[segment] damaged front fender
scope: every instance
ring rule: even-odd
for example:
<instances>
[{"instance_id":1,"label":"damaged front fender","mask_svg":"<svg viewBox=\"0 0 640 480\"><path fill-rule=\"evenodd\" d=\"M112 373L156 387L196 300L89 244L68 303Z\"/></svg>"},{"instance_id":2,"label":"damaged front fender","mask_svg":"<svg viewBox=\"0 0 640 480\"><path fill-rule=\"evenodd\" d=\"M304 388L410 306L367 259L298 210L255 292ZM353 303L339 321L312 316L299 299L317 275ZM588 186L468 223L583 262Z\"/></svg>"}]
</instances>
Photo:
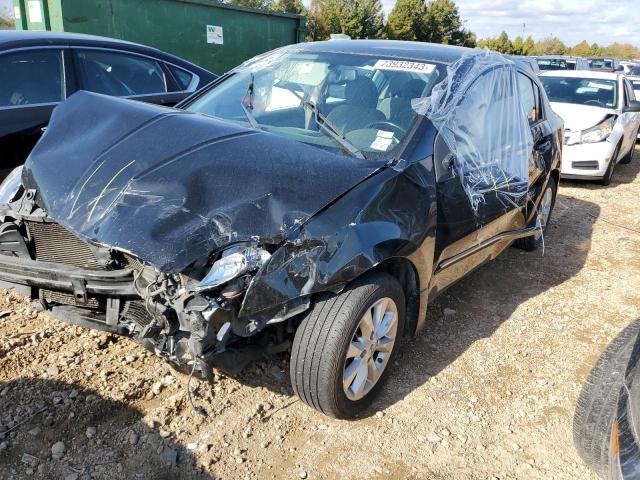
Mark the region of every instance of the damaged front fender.
<instances>
[{"instance_id":1,"label":"damaged front fender","mask_svg":"<svg viewBox=\"0 0 640 480\"><path fill-rule=\"evenodd\" d=\"M391 258L410 258L416 271L428 272L433 262L436 223L435 180L430 157L421 162L410 164L403 170L385 169L357 186L334 204L312 218L276 252L251 282L240 311L234 332L245 337L274 321L281 321L308 304L312 294L327 291L340 291L346 284ZM423 272L415 294L426 288L429 280ZM427 299L421 299L421 311L425 311Z\"/></svg>"}]
</instances>

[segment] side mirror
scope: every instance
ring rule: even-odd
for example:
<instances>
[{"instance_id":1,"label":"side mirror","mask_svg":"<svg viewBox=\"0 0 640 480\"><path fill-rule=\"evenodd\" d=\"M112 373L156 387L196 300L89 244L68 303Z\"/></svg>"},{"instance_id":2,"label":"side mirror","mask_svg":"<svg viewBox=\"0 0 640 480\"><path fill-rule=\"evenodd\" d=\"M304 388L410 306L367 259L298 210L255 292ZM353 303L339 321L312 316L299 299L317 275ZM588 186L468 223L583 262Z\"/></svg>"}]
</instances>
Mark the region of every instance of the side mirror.
<instances>
[{"instance_id":1,"label":"side mirror","mask_svg":"<svg viewBox=\"0 0 640 480\"><path fill-rule=\"evenodd\" d=\"M640 101L632 100L631 100L628 105L624 110L625 113L640 113Z\"/></svg>"},{"instance_id":2,"label":"side mirror","mask_svg":"<svg viewBox=\"0 0 640 480\"><path fill-rule=\"evenodd\" d=\"M624 67L620 65L619 65L615 67L614 71L619 72L624 71Z\"/></svg>"}]
</instances>

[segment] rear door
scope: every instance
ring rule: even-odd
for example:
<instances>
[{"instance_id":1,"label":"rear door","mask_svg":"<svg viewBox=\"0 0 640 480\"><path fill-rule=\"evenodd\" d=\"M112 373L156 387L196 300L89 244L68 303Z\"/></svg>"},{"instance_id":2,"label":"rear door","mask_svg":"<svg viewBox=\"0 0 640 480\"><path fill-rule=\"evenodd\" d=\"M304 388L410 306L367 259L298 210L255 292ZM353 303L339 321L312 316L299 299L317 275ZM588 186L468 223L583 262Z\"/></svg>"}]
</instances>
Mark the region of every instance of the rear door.
<instances>
[{"instance_id":1,"label":"rear door","mask_svg":"<svg viewBox=\"0 0 640 480\"><path fill-rule=\"evenodd\" d=\"M172 106L181 101L191 93L197 83L197 78L190 72L152 57L122 50L98 48L74 48L75 65L80 89L106 95L129 98L150 103Z\"/></svg>"},{"instance_id":2,"label":"rear door","mask_svg":"<svg viewBox=\"0 0 640 480\"><path fill-rule=\"evenodd\" d=\"M72 76L68 75L69 66L68 49L58 47L54 48L34 48L8 51L0 54L0 177L4 178L8 170L22 164L41 135L43 129L47 124L55 106L66 98L72 89Z\"/></svg>"},{"instance_id":3,"label":"rear door","mask_svg":"<svg viewBox=\"0 0 640 480\"><path fill-rule=\"evenodd\" d=\"M532 155L530 138L522 116L522 110L517 102L520 83L514 80L511 69L497 68L479 76L468 89L455 109L455 113L449 121L457 143L457 152L453 152L442 134L438 134L434 147L434 158L437 181L438 211L438 229L436 237L436 271L433 278L434 291L441 290L487 260L493 258L510 244L512 240L501 240L487 248L477 249L478 245L506 231L525 227L525 198L514 195L530 182L528 175L539 175L538 170L529 164L529 173L524 169L526 157ZM474 208L468 194L470 181L461 179L466 175L471 181L478 180L473 192L483 192ZM450 267L444 267L447 261L471 251L475 252ZM512 160L516 157L520 158L519 179L513 176ZM455 166L464 163L465 173ZM534 97L532 105L537 105Z\"/></svg>"},{"instance_id":4,"label":"rear door","mask_svg":"<svg viewBox=\"0 0 640 480\"><path fill-rule=\"evenodd\" d=\"M547 120L546 120L542 102L540 89L536 82L529 76L522 72L518 72L518 85L520 100L530 126L534 142L534 146L529 159L529 187L533 186L540 178L549 169L553 159L553 132Z\"/></svg>"}]
</instances>

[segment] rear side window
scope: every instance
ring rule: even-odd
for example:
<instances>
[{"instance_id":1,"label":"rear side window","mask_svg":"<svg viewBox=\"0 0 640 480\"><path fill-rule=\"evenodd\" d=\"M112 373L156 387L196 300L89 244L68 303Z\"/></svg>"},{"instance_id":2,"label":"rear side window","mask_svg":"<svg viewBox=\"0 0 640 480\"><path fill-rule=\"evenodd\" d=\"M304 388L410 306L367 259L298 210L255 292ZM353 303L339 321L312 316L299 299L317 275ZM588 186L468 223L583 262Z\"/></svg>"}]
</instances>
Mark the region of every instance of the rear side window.
<instances>
[{"instance_id":1,"label":"rear side window","mask_svg":"<svg viewBox=\"0 0 640 480\"><path fill-rule=\"evenodd\" d=\"M524 111L531 125L539 119L539 106L537 90L530 78L521 73L518 73L518 85L520 100Z\"/></svg>"},{"instance_id":2,"label":"rear side window","mask_svg":"<svg viewBox=\"0 0 640 480\"><path fill-rule=\"evenodd\" d=\"M96 50L79 50L77 54L79 70L83 89L98 93L115 96L130 96L165 93L167 92L167 87L165 75L159 63L152 59L131 54L119 52Z\"/></svg>"},{"instance_id":3,"label":"rear side window","mask_svg":"<svg viewBox=\"0 0 640 480\"><path fill-rule=\"evenodd\" d=\"M65 98L64 69L61 50L42 50L40 51L22 51L0 55L0 107L61 102Z\"/></svg>"},{"instance_id":4,"label":"rear side window","mask_svg":"<svg viewBox=\"0 0 640 480\"><path fill-rule=\"evenodd\" d=\"M188 90L190 86L194 76L189 72L179 68L170 65L169 67L175 79L178 84L179 90L184 91Z\"/></svg>"}]
</instances>

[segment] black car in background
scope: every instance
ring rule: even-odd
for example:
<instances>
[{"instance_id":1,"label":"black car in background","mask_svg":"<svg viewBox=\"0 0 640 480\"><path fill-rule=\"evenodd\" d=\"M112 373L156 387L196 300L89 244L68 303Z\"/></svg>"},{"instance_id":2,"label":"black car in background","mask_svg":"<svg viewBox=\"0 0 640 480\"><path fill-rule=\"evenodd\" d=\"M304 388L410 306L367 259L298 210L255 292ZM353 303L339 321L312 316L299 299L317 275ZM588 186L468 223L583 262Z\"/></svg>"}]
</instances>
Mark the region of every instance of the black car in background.
<instances>
[{"instance_id":1,"label":"black car in background","mask_svg":"<svg viewBox=\"0 0 640 480\"><path fill-rule=\"evenodd\" d=\"M78 93L56 109L47 130L22 169L12 173L0 187L0 286L19 290L61 320L130 337L183 371L208 377L212 366L235 367L267 353L291 351L291 382L296 393L309 405L333 417L350 418L371 403L403 336L412 336L425 325L428 303L454 283L516 242L519 247L532 251L542 244L557 192L563 133L562 121L552 111L541 83L529 65L491 52L417 42L336 40L290 46L265 54L234 69L174 109L84 92Z\"/></svg>"},{"instance_id":2,"label":"black car in background","mask_svg":"<svg viewBox=\"0 0 640 480\"><path fill-rule=\"evenodd\" d=\"M211 82L217 77L208 71L182 59L152 48L114 39L78 34L22 31L0 31L0 179L4 177L12 168L23 163L47 124L55 106L77 91L82 90L170 106L174 105L199 88Z\"/></svg>"}]
</instances>

